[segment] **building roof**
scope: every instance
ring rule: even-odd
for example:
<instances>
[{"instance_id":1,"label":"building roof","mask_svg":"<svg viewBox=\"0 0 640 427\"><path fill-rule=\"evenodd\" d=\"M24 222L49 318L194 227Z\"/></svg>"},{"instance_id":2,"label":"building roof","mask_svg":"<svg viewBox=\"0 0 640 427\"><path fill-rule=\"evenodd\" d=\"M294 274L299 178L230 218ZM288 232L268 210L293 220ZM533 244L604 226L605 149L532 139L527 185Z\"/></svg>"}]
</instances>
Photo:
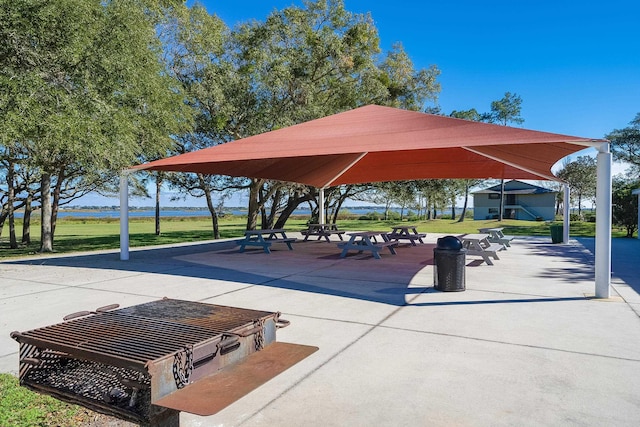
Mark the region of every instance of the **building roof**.
<instances>
[{"instance_id":1,"label":"building roof","mask_svg":"<svg viewBox=\"0 0 640 427\"><path fill-rule=\"evenodd\" d=\"M558 191L551 189L534 185L516 180L505 182L505 187L504 194L519 195L530 194L534 194L557 193ZM488 188L473 192L472 194L500 194L500 184Z\"/></svg>"}]
</instances>

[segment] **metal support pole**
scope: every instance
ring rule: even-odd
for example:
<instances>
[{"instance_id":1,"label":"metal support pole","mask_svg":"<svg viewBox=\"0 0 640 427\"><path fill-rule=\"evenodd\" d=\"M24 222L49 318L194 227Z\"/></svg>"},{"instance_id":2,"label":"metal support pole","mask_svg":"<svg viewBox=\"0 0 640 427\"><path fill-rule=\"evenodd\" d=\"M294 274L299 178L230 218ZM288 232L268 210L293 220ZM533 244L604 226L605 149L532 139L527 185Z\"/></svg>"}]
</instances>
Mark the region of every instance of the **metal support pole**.
<instances>
[{"instance_id":1,"label":"metal support pole","mask_svg":"<svg viewBox=\"0 0 640 427\"><path fill-rule=\"evenodd\" d=\"M612 199L611 192L612 188L611 167L611 156L608 143L605 143L600 146L597 156L596 218L595 266L595 294L596 298L610 298L611 269L611 242L612 210L611 205Z\"/></svg>"},{"instance_id":2,"label":"metal support pole","mask_svg":"<svg viewBox=\"0 0 640 427\"><path fill-rule=\"evenodd\" d=\"M128 171L123 171L120 176L120 260L124 261L129 260L129 233L128 210Z\"/></svg>"},{"instance_id":3,"label":"metal support pole","mask_svg":"<svg viewBox=\"0 0 640 427\"><path fill-rule=\"evenodd\" d=\"M570 211L569 207L570 195L570 189L568 184L564 184L564 192L563 215L563 243L568 245L570 236Z\"/></svg>"},{"instance_id":4,"label":"metal support pole","mask_svg":"<svg viewBox=\"0 0 640 427\"><path fill-rule=\"evenodd\" d=\"M326 224L325 200L324 188L320 188L319 191L318 210L319 208L319 220L318 220L320 224Z\"/></svg>"}]
</instances>

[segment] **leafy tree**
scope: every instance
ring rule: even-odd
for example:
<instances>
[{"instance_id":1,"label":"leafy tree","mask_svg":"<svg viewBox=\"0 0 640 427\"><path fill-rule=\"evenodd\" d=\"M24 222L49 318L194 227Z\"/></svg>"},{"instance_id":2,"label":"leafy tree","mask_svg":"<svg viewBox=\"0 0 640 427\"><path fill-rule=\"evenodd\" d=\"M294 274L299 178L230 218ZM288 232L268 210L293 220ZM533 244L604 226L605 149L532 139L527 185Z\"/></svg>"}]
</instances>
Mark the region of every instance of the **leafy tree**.
<instances>
[{"instance_id":1,"label":"leafy tree","mask_svg":"<svg viewBox=\"0 0 640 427\"><path fill-rule=\"evenodd\" d=\"M633 237L634 232L637 231L638 221L638 196L631 193L633 190L640 187L640 180L621 176L617 176L613 178L612 189L612 220L615 225L625 228L627 233L626 237Z\"/></svg>"},{"instance_id":2,"label":"leafy tree","mask_svg":"<svg viewBox=\"0 0 640 427\"><path fill-rule=\"evenodd\" d=\"M42 217L42 238L41 251L52 251L57 210L67 189L72 198L85 191L105 188L105 181L116 176L118 171L143 157L165 152L173 142L168 136L186 123L179 87L162 71L154 26L158 10L175 2L146 0L60 0L53 2L45 0L0 0L0 71L0 85L6 96L0 105L3 115L10 118L1 131L7 131L9 143L27 152L29 165L39 170Z\"/></svg>"},{"instance_id":3,"label":"leafy tree","mask_svg":"<svg viewBox=\"0 0 640 427\"><path fill-rule=\"evenodd\" d=\"M371 103L399 106L418 109L426 99L433 99L440 89L435 81L438 69L416 70L401 46L397 44L378 65L376 61L380 52L377 32L370 16L347 12L341 0L303 1L303 7L293 6L271 13L264 22L254 21L240 25L223 35L223 50L220 54L214 45L184 44L182 53L191 58L197 48L203 55L196 61L198 74L187 72L181 80L191 95L192 104L198 113L196 131L188 136L189 143L183 143L183 137L178 138L185 151L223 143L325 116ZM260 216L263 227L282 223L298 204L307 202L315 193L315 189L260 179L251 179L243 183L249 191L248 229L256 228ZM235 179L225 182L234 187L243 181ZM215 180L223 189L226 177ZM344 193L359 191L355 186Z\"/></svg>"},{"instance_id":4,"label":"leafy tree","mask_svg":"<svg viewBox=\"0 0 640 427\"><path fill-rule=\"evenodd\" d=\"M525 121L521 116L520 117L522 100L520 96L514 93L506 92L503 98L491 103L491 111L483 116L483 121L501 124L505 126L510 123L521 124Z\"/></svg>"},{"instance_id":5,"label":"leafy tree","mask_svg":"<svg viewBox=\"0 0 640 427\"><path fill-rule=\"evenodd\" d=\"M425 180L419 180L413 181L413 185L415 185L417 193L422 200L426 219L436 219L438 209L443 210L449 199L446 192L446 186L447 180L439 179L429 179Z\"/></svg>"},{"instance_id":6,"label":"leafy tree","mask_svg":"<svg viewBox=\"0 0 640 427\"><path fill-rule=\"evenodd\" d=\"M427 100L435 101L440 90L440 84L436 82L440 72L435 66L425 69L415 70L413 63L400 43L396 43L379 66L380 72L380 80L386 89L382 98L371 100L374 102L388 106L417 111L421 109Z\"/></svg>"},{"instance_id":7,"label":"leafy tree","mask_svg":"<svg viewBox=\"0 0 640 427\"><path fill-rule=\"evenodd\" d=\"M197 150L231 140L220 136L222 118L229 116L228 97L243 93L245 87L238 86L232 68L224 54L224 39L229 30L218 17L209 15L204 7L196 5L191 8L175 8L160 27L160 35L164 49L164 60L167 72L179 81L186 95L187 103L194 115L194 126L187 133L175 135L176 147L165 155L173 155ZM214 193L224 192L231 188L242 188L246 183L238 184L238 180L227 181L224 177L181 173L179 174L157 175L156 180L166 178L172 188L178 189L182 194L205 198L212 222L213 238L220 238L217 210L213 198Z\"/></svg>"},{"instance_id":8,"label":"leafy tree","mask_svg":"<svg viewBox=\"0 0 640 427\"><path fill-rule=\"evenodd\" d=\"M640 113L638 113L634 119L630 122L628 127L621 129L616 129L606 136L607 139L611 141L611 149L614 159L624 161L630 163L634 167L636 176L640 175Z\"/></svg>"},{"instance_id":9,"label":"leafy tree","mask_svg":"<svg viewBox=\"0 0 640 427\"><path fill-rule=\"evenodd\" d=\"M475 108L468 110L459 110L461 111L456 110L452 111L449 116L455 118L473 121L483 121L483 115L478 112Z\"/></svg>"},{"instance_id":10,"label":"leafy tree","mask_svg":"<svg viewBox=\"0 0 640 427\"><path fill-rule=\"evenodd\" d=\"M597 178L597 166L596 161L593 157L587 156L578 156L575 161L565 163L563 167L557 174L558 177L569 184L571 197L577 199L578 211L578 215L581 216L581 209L583 200L587 198L591 198L595 197Z\"/></svg>"}]
</instances>

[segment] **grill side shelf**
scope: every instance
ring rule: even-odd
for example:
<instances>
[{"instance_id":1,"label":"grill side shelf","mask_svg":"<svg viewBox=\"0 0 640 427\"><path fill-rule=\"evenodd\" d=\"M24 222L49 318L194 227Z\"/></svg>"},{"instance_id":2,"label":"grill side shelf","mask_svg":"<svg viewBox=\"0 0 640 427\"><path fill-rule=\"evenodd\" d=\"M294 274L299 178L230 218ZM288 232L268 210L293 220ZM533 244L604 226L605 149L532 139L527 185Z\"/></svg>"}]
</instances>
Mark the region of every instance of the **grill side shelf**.
<instances>
[{"instance_id":1,"label":"grill side shelf","mask_svg":"<svg viewBox=\"0 0 640 427\"><path fill-rule=\"evenodd\" d=\"M268 345L262 350L252 354L240 362L224 367L218 372L202 379L159 399L152 398L153 404L202 416L212 415L220 411L318 350L318 347L279 342L275 342Z\"/></svg>"}]
</instances>

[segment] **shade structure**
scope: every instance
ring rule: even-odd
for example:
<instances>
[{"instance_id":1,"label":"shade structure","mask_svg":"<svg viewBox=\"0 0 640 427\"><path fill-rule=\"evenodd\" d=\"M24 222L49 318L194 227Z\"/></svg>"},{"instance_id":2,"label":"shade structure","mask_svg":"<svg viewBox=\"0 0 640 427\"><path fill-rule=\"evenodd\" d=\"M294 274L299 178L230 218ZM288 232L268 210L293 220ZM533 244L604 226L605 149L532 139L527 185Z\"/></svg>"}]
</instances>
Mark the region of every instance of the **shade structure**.
<instances>
[{"instance_id":1,"label":"shade structure","mask_svg":"<svg viewBox=\"0 0 640 427\"><path fill-rule=\"evenodd\" d=\"M455 178L556 179L551 170L557 161L584 148L593 147L598 150L598 174L596 234L595 296L601 298L609 298L611 271L611 157L607 140L557 134L470 121L374 105L369 105L352 110L201 150L136 166L132 169L192 172L278 180L306 184L320 188L321 201L324 188L337 185L414 179ZM121 260L128 259L128 240L122 237L129 232L125 220L121 220ZM568 214L564 226L568 231ZM120 187L127 186L124 178ZM120 194L127 194L124 187Z\"/></svg>"},{"instance_id":2,"label":"shade structure","mask_svg":"<svg viewBox=\"0 0 640 427\"><path fill-rule=\"evenodd\" d=\"M191 172L278 180L306 184L321 188L337 185L400 180L438 178L556 179L550 170L556 162L566 156L590 146L596 146L606 140L563 135L464 120L375 105L369 105L352 110L216 146L136 166L136 169Z\"/></svg>"}]
</instances>

